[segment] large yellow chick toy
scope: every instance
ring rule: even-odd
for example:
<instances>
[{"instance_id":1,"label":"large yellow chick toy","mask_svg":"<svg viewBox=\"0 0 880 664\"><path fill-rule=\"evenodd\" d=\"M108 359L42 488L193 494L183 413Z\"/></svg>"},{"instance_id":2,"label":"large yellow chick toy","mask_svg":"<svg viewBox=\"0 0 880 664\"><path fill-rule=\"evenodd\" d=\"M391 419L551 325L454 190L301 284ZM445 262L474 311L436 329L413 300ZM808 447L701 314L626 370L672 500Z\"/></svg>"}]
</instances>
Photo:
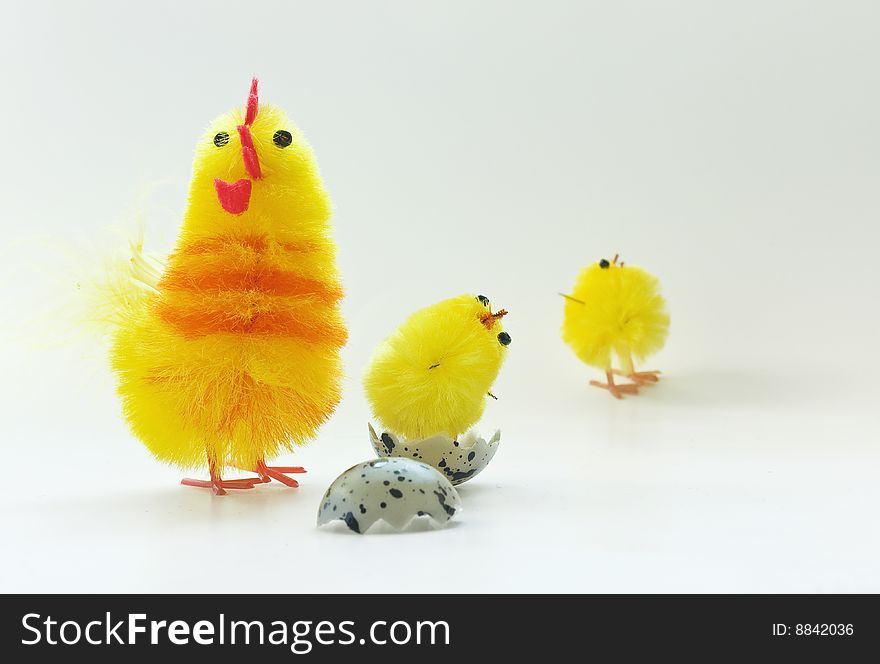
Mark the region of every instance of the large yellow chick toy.
<instances>
[{"instance_id":1,"label":"large yellow chick toy","mask_svg":"<svg viewBox=\"0 0 880 664\"><path fill-rule=\"evenodd\" d=\"M436 434L444 434L453 438L466 431L481 418L491 386L498 374L512 337L502 329L500 319L508 313L504 310L493 312L488 297L467 294L448 299L413 313L376 351L364 377L366 394L375 415L388 430L411 440L425 439Z\"/></svg>"},{"instance_id":2,"label":"large yellow chick toy","mask_svg":"<svg viewBox=\"0 0 880 664\"><path fill-rule=\"evenodd\" d=\"M662 348L667 336L670 319L656 278L639 267L627 266L615 256L611 262L604 259L581 270L571 295L562 295L566 298L562 331L563 339L583 362L605 371L607 382L591 381L591 385L605 389L619 400L626 394L637 394L640 387L658 381L658 371L635 371L635 361L641 362ZM614 380L615 375L631 379L631 383L617 384ZM618 358L621 368L616 370L612 366L614 355Z\"/></svg>"},{"instance_id":3,"label":"large yellow chick toy","mask_svg":"<svg viewBox=\"0 0 880 664\"><path fill-rule=\"evenodd\" d=\"M136 244L131 260L112 275L109 302L115 324L111 355L125 417L135 434L157 458L184 468L208 467L210 480L184 479L184 485L210 488L217 494L275 480L295 488L298 484L288 473L305 472L300 467L269 467L266 460L315 438L318 427L330 416L340 398L341 365L339 352L348 335L338 306L342 295L329 222L331 208L312 153L302 136L278 108L259 103L255 78L245 107L217 118L198 145L187 209L176 245L166 264L154 269ZM255 478L226 480L221 475L225 467L256 472Z\"/></svg>"}]
</instances>

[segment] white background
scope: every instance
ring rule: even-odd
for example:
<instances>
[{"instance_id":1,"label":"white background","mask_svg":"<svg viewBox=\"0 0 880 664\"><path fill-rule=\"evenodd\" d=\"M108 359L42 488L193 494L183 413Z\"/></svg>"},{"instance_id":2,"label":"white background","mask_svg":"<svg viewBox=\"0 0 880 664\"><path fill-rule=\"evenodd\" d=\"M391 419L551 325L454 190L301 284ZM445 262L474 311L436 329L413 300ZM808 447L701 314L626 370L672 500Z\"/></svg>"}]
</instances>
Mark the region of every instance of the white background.
<instances>
[{"instance_id":1,"label":"white background","mask_svg":"<svg viewBox=\"0 0 880 664\"><path fill-rule=\"evenodd\" d=\"M22 2L6 8L0 31L0 97L3 338L0 347L0 435L2 443L0 586L1 591L403 591L734 591L880 591L878 352L880 114L880 6L874 2L378 2L213 2L200 3ZM125 241L113 232L145 214L148 247L166 253L183 212L194 144L211 118L243 102L253 73L262 79L262 99L285 107L311 140L337 211L335 218L350 334L345 400L315 443L290 459L310 468L299 491L274 486L220 498L178 484L181 472L154 462L122 423L103 351L97 344L66 342L75 270ZM371 455L360 376L374 346L411 311L461 291L484 293L511 312L505 323L514 340L482 426L503 428L501 450L485 473L460 489L465 509L447 530L361 536L313 526L321 495L336 474ZM580 364L560 340L561 299L582 265L618 253L660 276L673 318L669 345L650 365L665 371L661 385L620 403L586 384L597 373Z\"/></svg>"}]
</instances>

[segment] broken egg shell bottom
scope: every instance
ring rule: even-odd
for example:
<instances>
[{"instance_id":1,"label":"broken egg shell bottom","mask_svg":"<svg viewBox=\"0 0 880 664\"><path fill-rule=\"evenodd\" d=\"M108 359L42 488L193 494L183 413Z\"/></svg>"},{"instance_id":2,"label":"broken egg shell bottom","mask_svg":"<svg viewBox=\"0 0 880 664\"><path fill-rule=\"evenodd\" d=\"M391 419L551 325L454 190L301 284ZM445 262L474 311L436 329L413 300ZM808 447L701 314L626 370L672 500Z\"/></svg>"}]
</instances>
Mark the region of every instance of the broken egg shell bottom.
<instances>
[{"instance_id":1,"label":"broken egg shell bottom","mask_svg":"<svg viewBox=\"0 0 880 664\"><path fill-rule=\"evenodd\" d=\"M456 440L444 435L437 435L418 441L406 440L386 431L378 436L372 425L368 425L372 445L378 457L393 457L414 459L429 464L439 471L455 486L471 479L481 472L493 458L500 443L501 431L497 430L487 442L472 429Z\"/></svg>"},{"instance_id":2,"label":"broken egg shell bottom","mask_svg":"<svg viewBox=\"0 0 880 664\"><path fill-rule=\"evenodd\" d=\"M461 509L461 502L457 491L445 477L429 465L411 459L399 458L388 458L368 461L355 465L340 475L330 486L322 499L317 518L318 527L336 520L341 520L355 533L366 533L372 525L381 519L397 530L403 530L417 517L428 517L435 526L443 526Z\"/></svg>"}]
</instances>

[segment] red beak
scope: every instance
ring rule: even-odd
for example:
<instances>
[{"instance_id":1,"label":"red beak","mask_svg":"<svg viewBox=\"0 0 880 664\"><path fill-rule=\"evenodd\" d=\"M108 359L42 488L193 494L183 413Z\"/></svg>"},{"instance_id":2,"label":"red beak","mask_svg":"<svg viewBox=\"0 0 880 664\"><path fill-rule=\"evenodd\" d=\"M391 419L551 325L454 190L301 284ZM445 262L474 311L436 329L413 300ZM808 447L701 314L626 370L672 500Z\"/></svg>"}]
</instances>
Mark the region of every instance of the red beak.
<instances>
[{"instance_id":1,"label":"red beak","mask_svg":"<svg viewBox=\"0 0 880 664\"><path fill-rule=\"evenodd\" d=\"M229 183L219 178L215 178L214 182L216 194L221 205L225 211L233 215L237 215L244 212L248 209L251 192L251 181L246 179L241 179L233 183Z\"/></svg>"},{"instance_id":2,"label":"red beak","mask_svg":"<svg viewBox=\"0 0 880 664\"><path fill-rule=\"evenodd\" d=\"M235 215L241 214L248 209L252 186L251 180L241 179L232 184L218 178L214 180L216 194L221 205L226 212ZM241 124L238 129L241 140L242 156L245 168L252 180L260 179L262 175L258 156L254 147L249 127Z\"/></svg>"},{"instance_id":3,"label":"red beak","mask_svg":"<svg viewBox=\"0 0 880 664\"><path fill-rule=\"evenodd\" d=\"M234 183L230 183L218 178L214 180L216 194L223 209L227 212L234 215L242 214L248 209L252 186L252 180L262 179L261 169L258 155L255 149L250 131L250 126L256 118L259 108L258 104L257 79L253 78L246 108L245 122L237 127L240 138L243 163L247 172L251 179L240 179Z\"/></svg>"}]
</instances>

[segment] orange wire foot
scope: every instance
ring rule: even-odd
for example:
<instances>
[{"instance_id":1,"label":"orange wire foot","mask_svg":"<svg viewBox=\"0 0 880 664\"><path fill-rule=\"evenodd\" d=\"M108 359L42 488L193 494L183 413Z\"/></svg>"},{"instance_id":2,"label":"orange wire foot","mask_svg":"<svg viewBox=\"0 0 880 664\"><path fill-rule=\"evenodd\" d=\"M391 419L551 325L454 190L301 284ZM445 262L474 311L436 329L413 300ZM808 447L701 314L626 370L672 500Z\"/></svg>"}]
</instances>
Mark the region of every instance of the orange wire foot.
<instances>
[{"instance_id":1,"label":"orange wire foot","mask_svg":"<svg viewBox=\"0 0 880 664\"><path fill-rule=\"evenodd\" d=\"M296 488L300 485L296 480L288 476L288 473L293 474L306 473L305 468L298 466L267 466L264 461L259 460L254 470L260 477L259 481L262 483L267 483L273 480L277 481L291 488Z\"/></svg>"},{"instance_id":2,"label":"orange wire foot","mask_svg":"<svg viewBox=\"0 0 880 664\"><path fill-rule=\"evenodd\" d=\"M659 377L660 371L641 371L629 373L624 373L618 370L613 370L614 375L622 376L631 380L638 385L642 385L656 383L659 381Z\"/></svg>"},{"instance_id":3,"label":"orange wire foot","mask_svg":"<svg viewBox=\"0 0 880 664\"><path fill-rule=\"evenodd\" d=\"M612 382L608 383L602 383L595 380L591 380L590 385L604 389L605 389L613 396L618 399L623 399L624 394L638 394L639 385L635 384L629 384L619 385Z\"/></svg>"},{"instance_id":4,"label":"orange wire foot","mask_svg":"<svg viewBox=\"0 0 880 664\"><path fill-rule=\"evenodd\" d=\"M212 476L211 480L205 480L186 478L181 480L181 485L195 487L212 489L215 495L226 495L226 489L233 489L238 490L253 489L255 484L260 481L258 478L249 478L226 480Z\"/></svg>"},{"instance_id":5,"label":"orange wire foot","mask_svg":"<svg viewBox=\"0 0 880 664\"><path fill-rule=\"evenodd\" d=\"M590 385L607 390L611 395L618 399L623 399L624 395L629 394L635 395L638 394L639 389L642 384L638 382L630 384L625 384L621 385L614 382L614 375L619 372L612 370L606 370L607 383L603 383L595 380L590 381Z\"/></svg>"}]
</instances>

